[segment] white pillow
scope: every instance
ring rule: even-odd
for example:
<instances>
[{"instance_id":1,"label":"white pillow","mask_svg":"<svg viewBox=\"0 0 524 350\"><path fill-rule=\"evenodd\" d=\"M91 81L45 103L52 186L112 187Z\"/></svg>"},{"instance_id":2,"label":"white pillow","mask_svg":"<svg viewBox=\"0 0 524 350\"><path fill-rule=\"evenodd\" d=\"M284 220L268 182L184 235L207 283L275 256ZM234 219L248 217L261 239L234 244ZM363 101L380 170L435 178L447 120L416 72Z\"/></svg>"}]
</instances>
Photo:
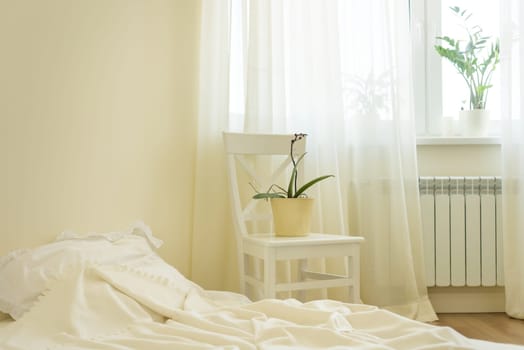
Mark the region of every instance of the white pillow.
<instances>
[{"instance_id":1,"label":"white pillow","mask_svg":"<svg viewBox=\"0 0 524 350\"><path fill-rule=\"evenodd\" d=\"M81 264L91 263L102 264L120 264L132 262L154 254L153 248L158 248L163 242L153 236L149 228L142 223L137 223L128 232L94 233L79 235L69 232L65 232L58 236L55 242L31 249L16 250L0 258L0 312L8 313L16 320L29 310L38 297L44 291L49 280L59 278L64 275L66 271Z\"/></svg>"}]
</instances>

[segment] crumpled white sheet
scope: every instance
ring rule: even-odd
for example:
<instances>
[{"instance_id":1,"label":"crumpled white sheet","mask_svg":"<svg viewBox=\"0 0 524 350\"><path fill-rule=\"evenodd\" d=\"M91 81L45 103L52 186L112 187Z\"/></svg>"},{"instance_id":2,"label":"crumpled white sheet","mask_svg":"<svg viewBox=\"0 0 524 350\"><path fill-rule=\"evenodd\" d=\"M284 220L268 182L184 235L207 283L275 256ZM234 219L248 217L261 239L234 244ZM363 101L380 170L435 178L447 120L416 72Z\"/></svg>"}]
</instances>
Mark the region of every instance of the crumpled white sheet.
<instances>
[{"instance_id":1,"label":"crumpled white sheet","mask_svg":"<svg viewBox=\"0 0 524 350\"><path fill-rule=\"evenodd\" d=\"M111 350L136 349L152 350L173 349L405 349L477 349L475 343L448 328L434 326L410 320L373 306L322 300L303 304L295 300L267 300L251 303L243 296L231 293L206 291L180 275L162 276L135 266L111 265L80 267L63 278L52 282L46 292L32 308L18 320L0 330L0 349L13 350L65 349L72 350L98 349ZM491 349L498 349L493 342Z\"/></svg>"}]
</instances>

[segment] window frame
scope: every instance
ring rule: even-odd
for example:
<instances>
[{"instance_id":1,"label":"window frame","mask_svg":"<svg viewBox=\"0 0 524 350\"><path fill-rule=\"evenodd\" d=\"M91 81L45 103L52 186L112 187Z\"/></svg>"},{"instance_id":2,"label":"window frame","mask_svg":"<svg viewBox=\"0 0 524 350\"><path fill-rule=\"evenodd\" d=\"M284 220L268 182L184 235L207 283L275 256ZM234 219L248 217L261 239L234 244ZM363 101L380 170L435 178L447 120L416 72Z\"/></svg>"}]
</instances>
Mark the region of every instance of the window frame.
<instances>
[{"instance_id":1,"label":"window frame","mask_svg":"<svg viewBox=\"0 0 524 350\"><path fill-rule=\"evenodd\" d=\"M415 114L417 136L442 135L442 78L441 59L433 48L434 38L441 33L441 2L438 0L429 1L423 0L410 0L412 43L413 79L414 90Z\"/></svg>"},{"instance_id":2,"label":"window frame","mask_svg":"<svg viewBox=\"0 0 524 350\"><path fill-rule=\"evenodd\" d=\"M441 27L442 15L441 10L442 4L441 0L408 0L410 5L410 23L412 39L413 92L416 129L417 137L446 137L444 128L442 85L442 59L434 50L435 38L441 34ZM500 133L500 121L491 119L487 137L498 137Z\"/></svg>"}]
</instances>

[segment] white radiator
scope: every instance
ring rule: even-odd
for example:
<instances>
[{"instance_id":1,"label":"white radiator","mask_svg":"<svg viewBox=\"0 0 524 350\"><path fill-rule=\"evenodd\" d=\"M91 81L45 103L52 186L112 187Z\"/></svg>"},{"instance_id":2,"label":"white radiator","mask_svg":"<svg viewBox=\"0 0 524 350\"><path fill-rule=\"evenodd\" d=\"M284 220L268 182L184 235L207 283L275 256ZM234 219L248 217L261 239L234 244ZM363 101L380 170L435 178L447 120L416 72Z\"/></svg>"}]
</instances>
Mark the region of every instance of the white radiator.
<instances>
[{"instance_id":1,"label":"white radiator","mask_svg":"<svg viewBox=\"0 0 524 350\"><path fill-rule=\"evenodd\" d=\"M504 285L503 276L503 270L501 214L501 181L499 177L420 177L419 182L423 227L423 237L427 282L427 287L442 286L500 286Z\"/></svg>"}]
</instances>

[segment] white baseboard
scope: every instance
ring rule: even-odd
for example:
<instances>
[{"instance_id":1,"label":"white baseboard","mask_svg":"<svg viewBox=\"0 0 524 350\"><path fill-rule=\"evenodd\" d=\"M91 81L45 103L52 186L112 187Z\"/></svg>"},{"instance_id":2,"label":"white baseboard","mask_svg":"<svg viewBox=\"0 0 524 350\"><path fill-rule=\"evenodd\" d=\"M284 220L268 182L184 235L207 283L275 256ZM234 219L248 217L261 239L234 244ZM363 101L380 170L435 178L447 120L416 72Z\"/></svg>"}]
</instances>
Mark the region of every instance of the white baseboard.
<instances>
[{"instance_id":1,"label":"white baseboard","mask_svg":"<svg viewBox=\"0 0 524 350\"><path fill-rule=\"evenodd\" d=\"M504 312L505 304L504 287L433 287L428 289L429 296L434 308L437 313L474 313L497 312Z\"/></svg>"}]
</instances>

